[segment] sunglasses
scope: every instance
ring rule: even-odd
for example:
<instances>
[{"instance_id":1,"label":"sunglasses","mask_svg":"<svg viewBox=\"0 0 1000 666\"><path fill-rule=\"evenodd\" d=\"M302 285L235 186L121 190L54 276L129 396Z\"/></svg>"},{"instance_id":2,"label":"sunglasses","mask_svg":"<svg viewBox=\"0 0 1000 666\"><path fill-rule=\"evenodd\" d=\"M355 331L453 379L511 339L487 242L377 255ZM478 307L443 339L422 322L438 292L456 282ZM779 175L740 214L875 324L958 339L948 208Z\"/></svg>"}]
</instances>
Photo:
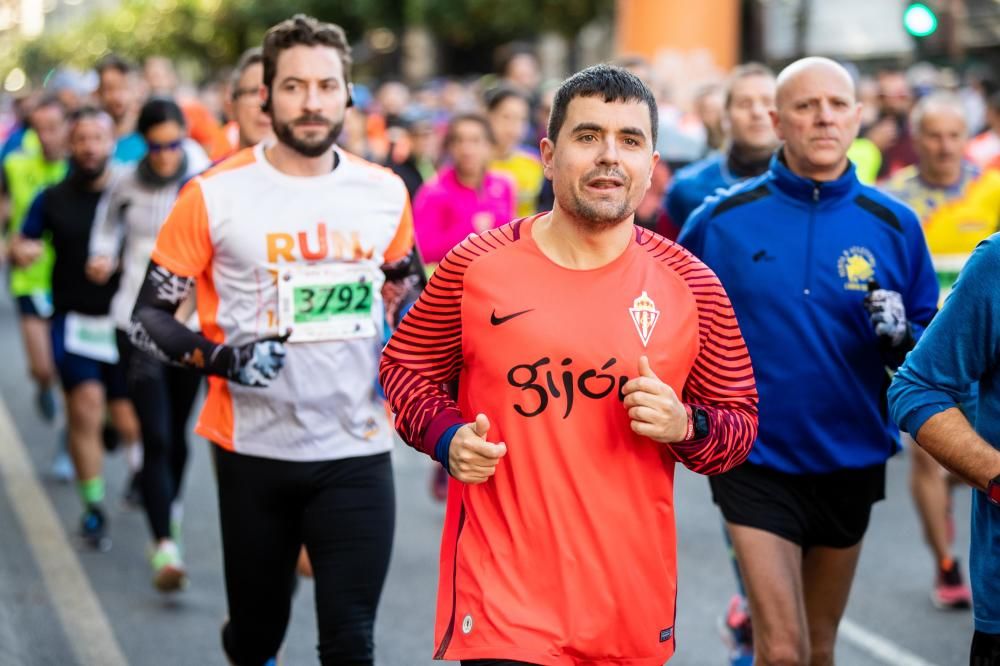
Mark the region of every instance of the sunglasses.
<instances>
[{"instance_id":1,"label":"sunglasses","mask_svg":"<svg viewBox=\"0 0 1000 666\"><path fill-rule=\"evenodd\" d=\"M148 151L154 154L166 151L175 151L180 149L183 143L181 139L166 143L159 143L149 142L147 143Z\"/></svg>"}]
</instances>

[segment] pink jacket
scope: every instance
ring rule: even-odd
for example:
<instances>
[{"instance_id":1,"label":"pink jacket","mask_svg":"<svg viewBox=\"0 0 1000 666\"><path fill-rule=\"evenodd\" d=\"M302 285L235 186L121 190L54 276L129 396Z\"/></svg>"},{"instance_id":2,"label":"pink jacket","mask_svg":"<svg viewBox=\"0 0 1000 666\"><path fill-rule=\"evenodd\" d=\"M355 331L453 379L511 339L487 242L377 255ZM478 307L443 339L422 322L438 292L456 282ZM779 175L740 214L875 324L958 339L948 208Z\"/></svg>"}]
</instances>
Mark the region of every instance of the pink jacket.
<instances>
[{"instance_id":1,"label":"pink jacket","mask_svg":"<svg viewBox=\"0 0 1000 666\"><path fill-rule=\"evenodd\" d=\"M447 252L470 235L503 225L512 219L515 206L514 184L503 174L487 171L479 190L474 190L459 183L453 167L445 167L431 180L423 185L416 195L413 212L416 240L423 259L427 263L439 263Z\"/></svg>"}]
</instances>

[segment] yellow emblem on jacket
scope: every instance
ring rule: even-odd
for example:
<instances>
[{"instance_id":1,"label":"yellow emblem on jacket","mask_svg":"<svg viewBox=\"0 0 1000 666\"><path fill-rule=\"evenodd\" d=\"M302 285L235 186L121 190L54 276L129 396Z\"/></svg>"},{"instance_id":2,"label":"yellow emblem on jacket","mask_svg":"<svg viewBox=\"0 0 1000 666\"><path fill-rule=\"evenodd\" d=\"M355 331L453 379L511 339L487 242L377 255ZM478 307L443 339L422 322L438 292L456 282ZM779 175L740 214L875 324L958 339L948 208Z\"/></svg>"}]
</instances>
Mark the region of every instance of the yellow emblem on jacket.
<instances>
[{"instance_id":1,"label":"yellow emblem on jacket","mask_svg":"<svg viewBox=\"0 0 1000 666\"><path fill-rule=\"evenodd\" d=\"M874 278L876 261L872 253L866 247L854 246L844 251L838 261L838 269L839 275L847 280L844 284L844 289L856 291L868 291L868 282Z\"/></svg>"}]
</instances>

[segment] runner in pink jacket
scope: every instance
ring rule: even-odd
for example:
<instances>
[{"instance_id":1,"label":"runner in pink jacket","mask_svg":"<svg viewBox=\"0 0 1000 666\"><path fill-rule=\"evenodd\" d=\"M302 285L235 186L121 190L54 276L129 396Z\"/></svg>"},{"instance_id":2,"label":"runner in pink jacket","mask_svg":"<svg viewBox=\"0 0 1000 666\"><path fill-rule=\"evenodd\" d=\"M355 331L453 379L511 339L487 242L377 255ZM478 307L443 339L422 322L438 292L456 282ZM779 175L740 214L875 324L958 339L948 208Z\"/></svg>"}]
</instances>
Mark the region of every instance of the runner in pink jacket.
<instances>
[{"instance_id":1,"label":"runner in pink jacket","mask_svg":"<svg viewBox=\"0 0 1000 666\"><path fill-rule=\"evenodd\" d=\"M449 124L444 147L452 163L419 190L414 203L414 224L417 243L424 261L430 264L439 262L446 253L472 233L479 233L506 223L513 218L515 203L514 185L505 175L486 170L492 153L493 136L485 118L476 114L462 114L454 117Z\"/></svg>"}]
</instances>

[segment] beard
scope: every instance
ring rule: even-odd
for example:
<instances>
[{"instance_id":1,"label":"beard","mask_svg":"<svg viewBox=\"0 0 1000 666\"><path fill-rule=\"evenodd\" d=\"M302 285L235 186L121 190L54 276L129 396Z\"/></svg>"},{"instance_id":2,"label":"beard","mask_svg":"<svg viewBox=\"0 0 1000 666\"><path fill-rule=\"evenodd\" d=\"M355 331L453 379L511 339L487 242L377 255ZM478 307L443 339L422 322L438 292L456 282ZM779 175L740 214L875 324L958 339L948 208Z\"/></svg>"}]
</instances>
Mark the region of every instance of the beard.
<instances>
[{"instance_id":1,"label":"beard","mask_svg":"<svg viewBox=\"0 0 1000 666\"><path fill-rule=\"evenodd\" d=\"M102 159L98 163L89 166L82 164L72 156L69 160L70 167L69 172L76 183L89 184L99 179L105 172L110 158L106 157Z\"/></svg>"},{"instance_id":2,"label":"beard","mask_svg":"<svg viewBox=\"0 0 1000 666\"><path fill-rule=\"evenodd\" d=\"M575 218L584 222L590 228L594 230L608 229L617 225L635 212L636 206L632 205L627 194L630 189L631 181L623 172L613 170L608 172L594 171L586 174L581 181L585 183L597 177L611 177L623 180L626 196L620 201L589 201L583 198L580 193L575 191L571 192L568 210Z\"/></svg>"},{"instance_id":3,"label":"beard","mask_svg":"<svg viewBox=\"0 0 1000 666\"><path fill-rule=\"evenodd\" d=\"M344 122L343 118L338 122L332 122L329 118L318 115L306 115L289 122L282 123L277 121L272 114L272 121L275 136L279 141L306 157L313 158L321 156L331 148L341 133ZM305 122L315 123L320 122L326 124L329 128L326 134L317 139L302 139L294 135L294 125Z\"/></svg>"}]
</instances>

